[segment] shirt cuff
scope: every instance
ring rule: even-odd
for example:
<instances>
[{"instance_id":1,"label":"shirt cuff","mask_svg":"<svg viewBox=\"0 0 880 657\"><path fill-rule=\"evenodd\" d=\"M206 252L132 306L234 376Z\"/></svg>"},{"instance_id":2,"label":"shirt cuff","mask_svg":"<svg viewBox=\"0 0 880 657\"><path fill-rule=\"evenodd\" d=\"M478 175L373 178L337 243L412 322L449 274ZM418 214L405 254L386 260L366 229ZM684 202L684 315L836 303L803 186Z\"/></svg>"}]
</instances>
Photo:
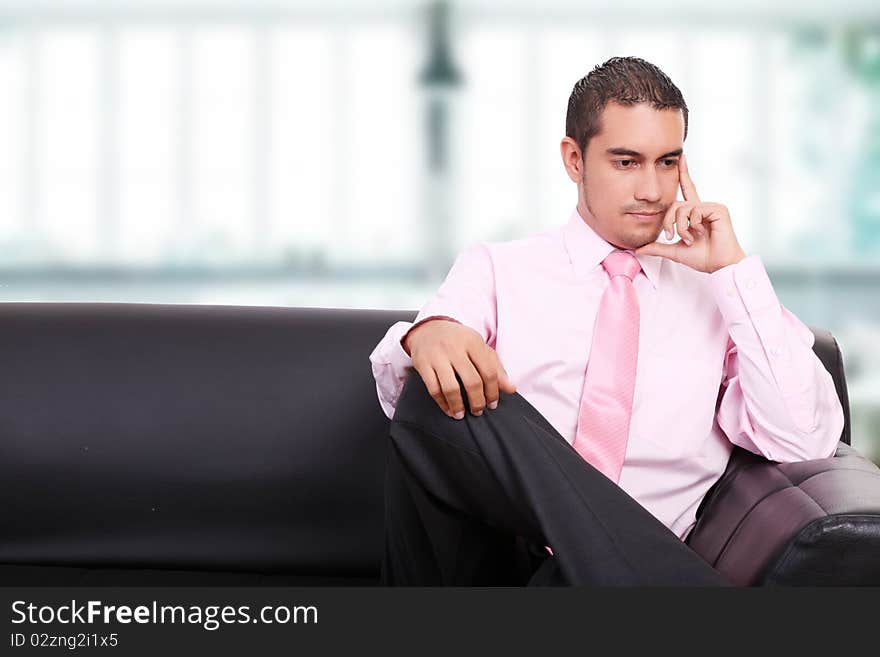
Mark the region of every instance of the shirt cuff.
<instances>
[{"instance_id":1,"label":"shirt cuff","mask_svg":"<svg viewBox=\"0 0 880 657\"><path fill-rule=\"evenodd\" d=\"M711 285L718 308L729 325L743 320L750 315L780 304L759 255L751 255L734 264L723 267L710 274Z\"/></svg>"},{"instance_id":2,"label":"shirt cuff","mask_svg":"<svg viewBox=\"0 0 880 657\"><path fill-rule=\"evenodd\" d=\"M396 336L406 332L410 322L400 321L390 327L385 337L375 347L368 359L375 365L393 365L396 371L401 371L407 367L412 367L412 362L410 357L403 349L400 343L400 339Z\"/></svg>"}]
</instances>

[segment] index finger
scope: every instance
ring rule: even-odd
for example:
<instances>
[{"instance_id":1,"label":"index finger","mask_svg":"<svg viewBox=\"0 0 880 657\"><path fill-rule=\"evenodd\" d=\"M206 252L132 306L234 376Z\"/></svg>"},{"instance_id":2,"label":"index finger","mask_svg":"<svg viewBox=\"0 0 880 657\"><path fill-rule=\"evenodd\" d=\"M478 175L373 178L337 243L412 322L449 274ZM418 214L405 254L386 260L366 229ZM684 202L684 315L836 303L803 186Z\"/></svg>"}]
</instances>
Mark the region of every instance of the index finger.
<instances>
[{"instance_id":1,"label":"index finger","mask_svg":"<svg viewBox=\"0 0 880 657\"><path fill-rule=\"evenodd\" d=\"M686 160L686 156L683 152L679 160L679 167L680 184L684 200L691 201L700 202L695 186L690 176Z\"/></svg>"}]
</instances>

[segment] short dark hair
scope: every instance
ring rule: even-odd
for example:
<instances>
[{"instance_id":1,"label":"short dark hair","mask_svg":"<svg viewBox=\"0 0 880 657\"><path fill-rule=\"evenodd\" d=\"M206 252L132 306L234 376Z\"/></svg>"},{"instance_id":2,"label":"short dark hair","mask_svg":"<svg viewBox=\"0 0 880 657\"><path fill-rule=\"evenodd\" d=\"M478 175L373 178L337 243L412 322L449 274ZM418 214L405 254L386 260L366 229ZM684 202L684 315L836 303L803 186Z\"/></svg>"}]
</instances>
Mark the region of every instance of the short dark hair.
<instances>
[{"instance_id":1,"label":"short dark hair","mask_svg":"<svg viewBox=\"0 0 880 657\"><path fill-rule=\"evenodd\" d=\"M566 135L576 141L584 157L588 141L601 131L601 115L609 101L628 106L640 103L648 103L657 110L677 108L682 111L684 122L684 139L687 135L688 123L688 108L680 91L667 75L656 66L638 57L613 57L595 68L575 84L569 98L566 120Z\"/></svg>"}]
</instances>

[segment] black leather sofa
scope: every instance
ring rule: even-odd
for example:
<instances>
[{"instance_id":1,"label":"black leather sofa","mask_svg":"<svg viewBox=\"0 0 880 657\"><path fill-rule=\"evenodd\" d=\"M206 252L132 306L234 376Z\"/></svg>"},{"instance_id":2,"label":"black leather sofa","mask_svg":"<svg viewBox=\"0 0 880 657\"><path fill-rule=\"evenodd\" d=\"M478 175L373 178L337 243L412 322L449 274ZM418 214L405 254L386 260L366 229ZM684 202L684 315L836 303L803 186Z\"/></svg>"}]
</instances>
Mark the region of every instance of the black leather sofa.
<instances>
[{"instance_id":1,"label":"black leather sofa","mask_svg":"<svg viewBox=\"0 0 880 657\"><path fill-rule=\"evenodd\" d=\"M0 304L0 492L0 581L8 585L377 585L383 541L383 488L384 456L389 422L379 407L368 356L393 321L414 319L415 311L394 311L118 303L35 303ZM815 328L815 350L833 376L848 419L835 458L779 465L736 447L726 472L706 496L688 544L738 585L880 585L880 469L850 447L849 408L840 351L831 334Z\"/></svg>"}]
</instances>

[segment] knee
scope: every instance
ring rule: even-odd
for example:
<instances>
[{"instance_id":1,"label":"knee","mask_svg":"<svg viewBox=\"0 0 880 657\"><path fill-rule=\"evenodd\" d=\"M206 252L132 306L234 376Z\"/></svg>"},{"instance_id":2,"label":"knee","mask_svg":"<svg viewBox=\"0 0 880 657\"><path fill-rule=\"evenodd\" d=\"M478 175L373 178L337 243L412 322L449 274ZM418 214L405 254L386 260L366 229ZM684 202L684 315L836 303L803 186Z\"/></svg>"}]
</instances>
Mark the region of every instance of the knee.
<instances>
[{"instance_id":1,"label":"knee","mask_svg":"<svg viewBox=\"0 0 880 657\"><path fill-rule=\"evenodd\" d=\"M438 453L447 459L449 449L464 449L471 452L478 452L475 442L474 433L480 429L472 425L473 420L480 421L482 417L473 417L468 414L461 420L457 420L447 415L430 394L425 383L418 372L414 370L407 377L402 388L391 424L390 439L401 451L408 454L415 448L424 456L424 447L430 447L430 453Z\"/></svg>"},{"instance_id":2,"label":"knee","mask_svg":"<svg viewBox=\"0 0 880 657\"><path fill-rule=\"evenodd\" d=\"M431 395L419 372L414 369L407 377L402 388L391 424L390 439L403 450L409 449L413 442L422 443L430 436L443 444L436 448L450 447L480 454L484 451L481 445L495 443L507 436L518 435L522 430L524 416L549 424L517 393L501 393L501 401L496 409L486 410L481 416L474 416L468 411L460 421L448 416ZM464 387L459 378L460 392L465 395ZM412 441L413 435L418 435L422 440ZM436 440L427 440L433 445Z\"/></svg>"},{"instance_id":3,"label":"knee","mask_svg":"<svg viewBox=\"0 0 880 657\"><path fill-rule=\"evenodd\" d=\"M430 394L424 381L418 371L413 369L406 378L397 402L392 422L420 423L426 419L445 419L455 423L457 421L448 417Z\"/></svg>"},{"instance_id":4,"label":"knee","mask_svg":"<svg viewBox=\"0 0 880 657\"><path fill-rule=\"evenodd\" d=\"M393 420L413 423L429 418L461 424L464 420L456 420L447 415L430 393L424 381L417 370L412 370L406 378L398 399ZM474 420L492 415L505 414L537 414L517 391L513 394L500 392L500 405L495 409L486 409L481 417L471 415L467 391L457 373L456 378L465 409L465 418Z\"/></svg>"}]
</instances>

